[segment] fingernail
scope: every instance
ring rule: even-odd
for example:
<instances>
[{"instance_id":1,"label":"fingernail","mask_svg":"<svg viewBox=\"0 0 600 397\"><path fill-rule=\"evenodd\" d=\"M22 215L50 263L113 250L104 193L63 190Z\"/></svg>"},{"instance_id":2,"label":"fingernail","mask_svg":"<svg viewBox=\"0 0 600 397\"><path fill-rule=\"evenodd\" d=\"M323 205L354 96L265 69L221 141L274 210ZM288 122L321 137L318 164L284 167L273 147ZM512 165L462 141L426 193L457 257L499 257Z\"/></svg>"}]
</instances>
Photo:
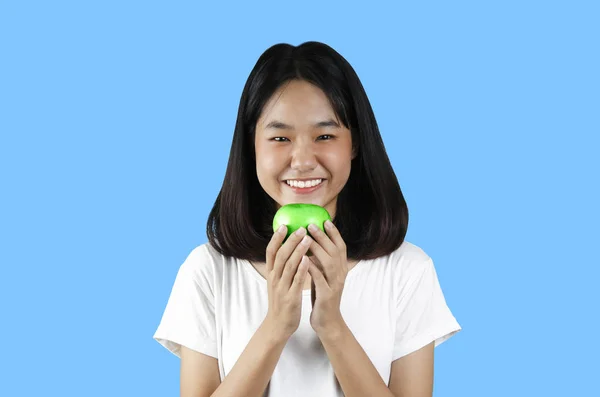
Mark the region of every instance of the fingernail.
<instances>
[{"instance_id":1,"label":"fingernail","mask_svg":"<svg viewBox=\"0 0 600 397\"><path fill-rule=\"evenodd\" d=\"M301 244L306 245L308 245L310 241L310 240L309 236L304 236L304 237L301 242Z\"/></svg>"},{"instance_id":2,"label":"fingernail","mask_svg":"<svg viewBox=\"0 0 600 397\"><path fill-rule=\"evenodd\" d=\"M312 224L311 223L308 227L309 230L313 232L316 232L318 228L317 227L316 225Z\"/></svg>"},{"instance_id":3,"label":"fingernail","mask_svg":"<svg viewBox=\"0 0 600 397\"><path fill-rule=\"evenodd\" d=\"M306 231L305 228L302 227L298 229L295 233L299 236L304 235Z\"/></svg>"},{"instance_id":4,"label":"fingernail","mask_svg":"<svg viewBox=\"0 0 600 397\"><path fill-rule=\"evenodd\" d=\"M286 226L285 225L281 225L277 230L277 232L282 233L283 233L286 228Z\"/></svg>"},{"instance_id":5,"label":"fingernail","mask_svg":"<svg viewBox=\"0 0 600 397\"><path fill-rule=\"evenodd\" d=\"M333 223L329 220L328 219L325 223L325 227L330 228L334 227L333 226Z\"/></svg>"}]
</instances>

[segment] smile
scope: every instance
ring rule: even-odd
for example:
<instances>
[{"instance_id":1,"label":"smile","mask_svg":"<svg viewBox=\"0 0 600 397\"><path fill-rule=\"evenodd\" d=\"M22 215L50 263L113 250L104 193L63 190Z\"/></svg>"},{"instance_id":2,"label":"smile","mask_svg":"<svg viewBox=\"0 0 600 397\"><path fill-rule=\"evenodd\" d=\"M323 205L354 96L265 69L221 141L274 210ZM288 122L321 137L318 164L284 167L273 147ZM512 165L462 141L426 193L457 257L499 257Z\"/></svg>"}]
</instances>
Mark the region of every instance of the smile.
<instances>
[{"instance_id":1,"label":"smile","mask_svg":"<svg viewBox=\"0 0 600 397\"><path fill-rule=\"evenodd\" d=\"M306 194L311 193L316 190L323 185L324 179L316 179L312 180L306 180L302 181L296 180L287 180L283 182L290 188L297 194Z\"/></svg>"},{"instance_id":2,"label":"smile","mask_svg":"<svg viewBox=\"0 0 600 397\"><path fill-rule=\"evenodd\" d=\"M312 180L307 180L303 181L295 180L287 180L285 181L289 186L299 188L308 188L316 186L322 183L323 179L316 179Z\"/></svg>"}]
</instances>

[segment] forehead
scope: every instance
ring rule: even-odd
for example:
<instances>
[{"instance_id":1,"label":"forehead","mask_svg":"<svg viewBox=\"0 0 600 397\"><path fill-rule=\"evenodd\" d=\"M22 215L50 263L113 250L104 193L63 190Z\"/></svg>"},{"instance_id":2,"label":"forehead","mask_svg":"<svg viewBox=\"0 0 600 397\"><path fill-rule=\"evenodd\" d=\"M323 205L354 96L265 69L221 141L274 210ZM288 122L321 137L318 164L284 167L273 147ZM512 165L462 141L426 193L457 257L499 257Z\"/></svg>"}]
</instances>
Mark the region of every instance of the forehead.
<instances>
[{"instance_id":1,"label":"forehead","mask_svg":"<svg viewBox=\"0 0 600 397\"><path fill-rule=\"evenodd\" d=\"M298 81L294 80L287 83L274 92L274 93L265 105L261 116L258 121L258 124L261 128L274 119L284 122L293 123L313 123L319 119L323 119L330 118L337 119L334 111L326 95L319 87L304 81Z\"/></svg>"}]
</instances>

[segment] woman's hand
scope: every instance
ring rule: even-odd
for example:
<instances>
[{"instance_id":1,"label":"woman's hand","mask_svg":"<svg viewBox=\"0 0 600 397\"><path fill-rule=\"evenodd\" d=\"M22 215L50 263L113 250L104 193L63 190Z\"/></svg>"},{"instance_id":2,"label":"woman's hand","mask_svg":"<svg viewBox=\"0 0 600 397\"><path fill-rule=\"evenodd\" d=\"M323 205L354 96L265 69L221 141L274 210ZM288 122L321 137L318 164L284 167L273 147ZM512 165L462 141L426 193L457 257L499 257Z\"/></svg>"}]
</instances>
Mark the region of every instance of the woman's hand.
<instances>
[{"instance_id":1,"label":"woman's hand","mask_svg":"<svg viewBox=\"0 0 600 397\"><path fill-rule=\"evenodd\" d=\"M310 260L305 255L309 248L312 240L306 233L306 229L302 228L290 235L287 241L282 245L288 230L284 224L273 236L267 247L266 254L267 283L268 287L268 311L265 321L271 322L281 337L288 339L297 329L301 318L302 291Z\"/></svg>"},{"instance_id":2,"label":"woman's hand","mask_svg":"<svg viewBox=\"0 0 600 397\"><path fill-rule=\"evenodd\" d=\"M314 225L309 225L308 230L314 240L309 247L317 260L311 259L308 270L312 278L313 285L312 298L313 306L310 321L312 327L318 335L337 331L344 323L340 309L341 298L348 270L346 246L338 230L332 222L326 220L325 225L326 234Z\"/></svg>"}]
</instances>

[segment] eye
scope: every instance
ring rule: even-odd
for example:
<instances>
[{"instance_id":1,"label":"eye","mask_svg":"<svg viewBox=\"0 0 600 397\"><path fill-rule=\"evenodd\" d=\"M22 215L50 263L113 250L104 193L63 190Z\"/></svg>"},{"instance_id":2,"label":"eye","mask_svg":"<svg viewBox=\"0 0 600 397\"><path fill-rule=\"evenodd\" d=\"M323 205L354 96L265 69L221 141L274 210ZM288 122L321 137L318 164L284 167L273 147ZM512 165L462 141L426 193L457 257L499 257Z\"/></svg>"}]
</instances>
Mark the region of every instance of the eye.
<instances>
[{"instance_id":1,"label":"eye","mask_svg":"<svg viewBox=\"0 0 600 397\"><path fill-rule=\"evenodd\" d=\"M319 139L326 140L330 140L334 138L334 136L332 135L322 135L317 138Z\"/></svg>"},{"instance_id":2,"label":"eye","mask_svg":"<svg viewBox=\"0 0 600 397\"><path fill-rule=\"evenodd\" d=\"M283 141L288 139L287 138L283 137L274 137L269 140L271 140L277 142L285 142Z\"/></svg>"}]
</instances>

